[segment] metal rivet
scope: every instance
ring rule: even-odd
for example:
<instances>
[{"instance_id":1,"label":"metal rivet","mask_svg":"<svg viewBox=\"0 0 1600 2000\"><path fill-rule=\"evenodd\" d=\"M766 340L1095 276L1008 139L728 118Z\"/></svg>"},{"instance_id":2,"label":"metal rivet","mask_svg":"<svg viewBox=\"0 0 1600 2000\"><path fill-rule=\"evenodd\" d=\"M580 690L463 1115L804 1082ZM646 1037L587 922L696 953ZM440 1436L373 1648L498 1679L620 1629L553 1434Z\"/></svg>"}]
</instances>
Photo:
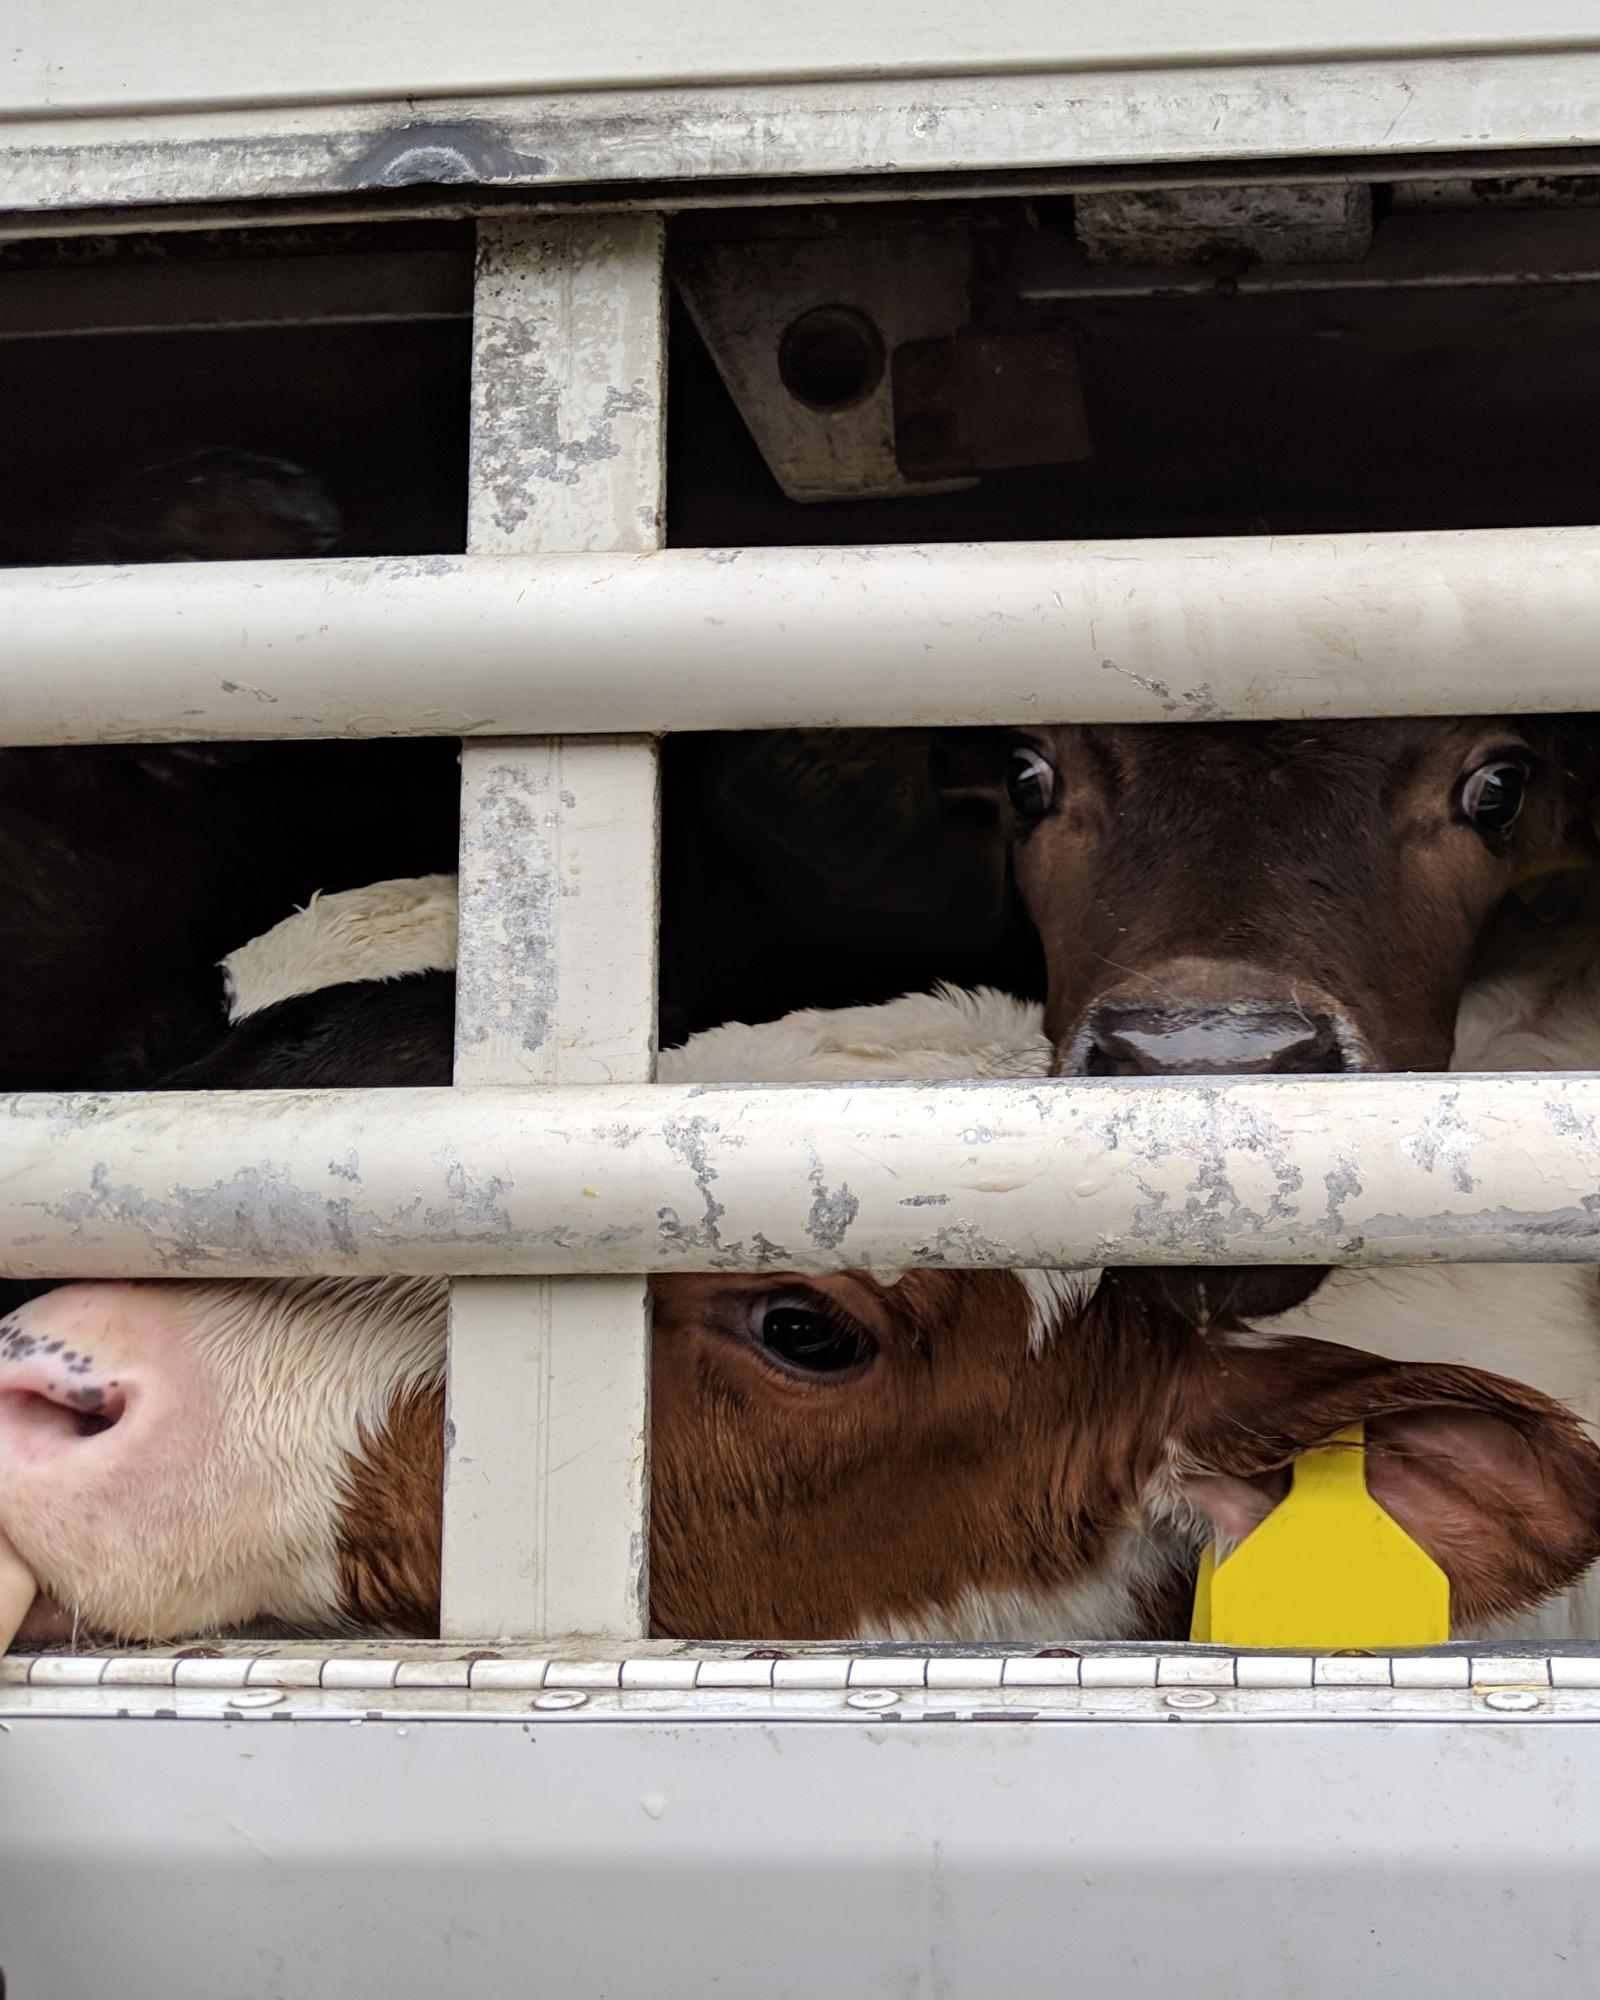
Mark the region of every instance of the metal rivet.
<instances>
[{"instance_id":1,"label":"metal rivet","mask_svg":"<svg viewBox=\"0 0 1600 2000\"><path fill-rule=\"evenodd\" d=\"M1217 1704L1216 1693L1202 1689L1178 1689L1167 1693L1163 1699L1169 1708L1190 1710L1208 1708Z\"/></svg>"},{"instance_id":2,"label":"metal rivet","mask_svg":"<svg viewBox=\"0 0 1600 2000\"><path fill-rule=\"evenodd\" d=\"M550 1710L574 1709L587 1703L588 1697L582 1690L558 1689L542 1693L535 1698L532 1704L535 1708Z\"/></svg>"},{"instance_id":3,"label":"metal rivet","mask_svg":"<svg viewBox=\"0 0 1600 2000\"><path fill-rule=\"evenodd\" d=\"M1540 1696L1531 1690L1498 1689L1486 1693L1483 1698L1485 1706L1500 1711L1525 1712L1540 1707Z\"/></svg>"},{"instance_id":4,"label":"metal rivet","mask_svg":"<svg viewBox=\"0 0 1600 2000\"><path fill-rule=\"evenodd\" d=\"M846 1705L856 1709L869 1710L882 1710L896 1705L901 1697L894 1691L889 1689L856 1690L846 1696Z\"/></svg>"},{"instance_id":5,"label":"metal rivet","mask_svg":"<svg viewBox=\"0 0 1600 2000\"><path fill-rule=\"evenodd\" d=\"M224 1704L226 1708L242 1710L267 1708L281 1704L285 1698L285 1691L280 1689L255 1689L230 1692Z\"/></svg>"}]
</instances>

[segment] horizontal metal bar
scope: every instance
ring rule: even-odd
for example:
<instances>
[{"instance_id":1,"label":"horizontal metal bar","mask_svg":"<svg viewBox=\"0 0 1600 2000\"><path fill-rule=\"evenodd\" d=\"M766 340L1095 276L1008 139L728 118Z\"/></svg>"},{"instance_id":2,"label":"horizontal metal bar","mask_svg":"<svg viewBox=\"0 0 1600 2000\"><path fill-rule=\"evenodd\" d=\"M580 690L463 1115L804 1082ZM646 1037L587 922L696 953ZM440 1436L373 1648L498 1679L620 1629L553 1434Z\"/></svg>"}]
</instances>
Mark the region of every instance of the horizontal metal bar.
<instances>
[{"instance_id":1,"label":"horizontal metal bar","mask_svg":"<svg viewBox=\"0 0 1600 2000\"><path fill-rule=\"evenodd\" d=\"M728 210L773 210L819 202L830 206L1033 197L1115 189L1304 184L1310 182L1393 183L1483 180L1489 168L1495 183L1532 176L1586 177L1600 174L1600 161L1592 148L1505 146L1488 155L1480 148L1424 154L1306 155L1265 159L1094 163L980 171L901 172L886 168L846 176L798 175L778 183L761 176L715 180L632 180L623 188L562 185L548 189L430 186L422 183L403 191L376 189L341 196L192 202L24 212L0 210L0 242L159 233L173 235L268 223L275 227L571 213L581 209L615 212L646 209L667 215Z\"/></svg>"},{"instance_id":2,"label":"horizontal metal bar","mask_svg":"<svg viewBox=\"0 0 1600 2000\"><path fill-rule=\"evenodd\" d=\"M327 1273L560 1274L654 1271L1229 1263L1600 1260L1600 1076L1506 1076L1080 1080L778 1088L624 1085L571 1088L9 1098L0 1103L0 1270L12 1275L155 1276Z\"/></svg>"},{"instance_id":3,"label":"horizontal metal bar","mask_svg":"<svg viewBox=\"0 0 1600 2000\"><path fill-rule=\"evenodd\" d=\"M329 561L0 571L6 683L0 737L11 744L328 736L568 734L805 726L1147 721L1558 710L1600 706L1600 529L1586 527L1282 538L735 550Z\"/></svg>"},{"instance_id":4,"label":"horizontal metal bar","mask_svg":"<svg viewBox=\"0 0 1600 2000\"><path fill-rule=\"evenodd\" d=\"M415 99L431 92L498 97L525 91L590 92L614 87L643 92L715 82L749 87L798 79L873 79L884 92L931 78L971 80L1128 67L1156 71L1223 62L1286 63L1329 56L1409 62L1478 53L1553 55L1596 46L1596 27L1588 0L1530 0L1513 14L1498 0L1431 0L1401 15L1383 0L1213 0L1202 10L1175 10L1168 0L1129 0L1112 10L1073 8L1043 15L1031 0L993 0L982 11L960 6L930 12L924 0L817 0L799 16L734 0L709 0L685 15L632 0L593 0L581 11L543 0L461 0L450 9L333 10L316 0L280 0L269 20L220 12L206 0L160 0L148 18L97 0L15 0L7 19L7 65L0 77L0 115L21 118L155 113L201 107Z\"/></svg>"},{"instance_id":5,"label":"horizontal metal bar","mask_svg":"<svg viewBox=\"0 0 1600 2000\"><path fill-rule=\"evenodd\" d=\"M160 331L213 331L280 326L337 325L467 318L472 308L470 260L455 251L363 251L345 254L187 262L174 260L0 271L0 340Z\"/></svg>"},{"instance_id":6,"label":"horizontal metal bar","mask_svg":"<svg viewBox=\"0 0 1600 2000\"><path fill-rule=\"evenodd\" d=\"M1390 216L1378 226L1368 255L1339 263L1259 263L1224 275L1200 265L1162 266L1090 262L1067 236L1019 231L1006 247L1005 282L1026 300L1059 300L1148 295L1208 295L1223 287L1237 294L1285 294L1594 283L1600 279L1600 214L1590 207L1542 212L1479 209L1471 211L1415 210Z\"/></svg>"},{"instance_id":7,"label":"horizontal metal bar","mask_svg":"<svg viewBox=\"0 0 1600 2000\"><path fill-rule=\"evenodd\" d=\"M712 82L697 87L437 94L378 102L200 105L0 120L0 206L10 212L357 196L370 191L446 186L625 189L631 185L907 174L1330 156L1476 152L1489 164L1495 148L1579 147L1600 142L1600 60L1589 29L1536 48L1486 53L1410 54L1383 59L1238 61L1214 44L1208 61L1173 66L1017 65L1015 74L865 75L837 80ZM827 39L812 30L806 44L815 53Z\"/></svg>"}]
</instances>

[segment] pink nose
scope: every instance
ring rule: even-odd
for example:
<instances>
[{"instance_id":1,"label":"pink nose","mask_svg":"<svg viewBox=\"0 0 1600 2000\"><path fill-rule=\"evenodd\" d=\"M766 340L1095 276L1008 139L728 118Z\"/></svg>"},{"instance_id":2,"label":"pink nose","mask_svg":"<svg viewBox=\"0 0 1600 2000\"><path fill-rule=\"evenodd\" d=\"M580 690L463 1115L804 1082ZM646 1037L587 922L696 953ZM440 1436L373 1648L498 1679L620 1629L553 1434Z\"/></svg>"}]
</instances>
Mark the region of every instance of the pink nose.
<instances>
[{"instance_id":1,"label":"pink nose","mask_svg":"<svg viewBox=\"0 0 1600 2000\"><path fill-rule=\"evenodd\" d=\"M0 1323L0 1463L29 1458L103 1434L116 1426L127 1406L126 1384L118 1377L108 1375L88 1353L76 1349L48 1314L32 1320L30 1307Z\"/></svg>"}]
</instances>

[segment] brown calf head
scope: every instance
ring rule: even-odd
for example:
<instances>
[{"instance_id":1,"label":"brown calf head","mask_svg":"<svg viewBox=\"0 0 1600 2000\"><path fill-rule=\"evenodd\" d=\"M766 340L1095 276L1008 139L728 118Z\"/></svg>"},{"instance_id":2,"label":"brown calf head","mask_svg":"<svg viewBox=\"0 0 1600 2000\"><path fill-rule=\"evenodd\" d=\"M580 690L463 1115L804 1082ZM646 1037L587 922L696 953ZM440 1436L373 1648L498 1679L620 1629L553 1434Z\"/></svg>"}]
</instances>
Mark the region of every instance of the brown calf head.
<instances>
[{"instance_id":1,"label":"brown calf head","mask_svg":"<svg viewBox=\"0 0 1600 2000\"><path fill-rule=\"evenodd\" d=\"M820 1639L970 1630L987 1602L1036 1633L1053 1618L1058 1636L1184 1638L1194 1555L1213 1527L1243 1535L1284 1495L1292 1459L1357 1420L1367 1424L1370 1489L1450 1575L1457 1618L1473 1625L1526 1606L1573 1581L1600 1553L1600 1454L1565 1410L1538 1392L1470 1368L1396 1363L1325 1342L1201 1336L1179 1316L1109 1293L1059 1326L1039 1283L1007 1272L919 1272L887 1286L858 1273L817 1280L679 1276L657 1282L652 1617L667 1635Z\"/></svg>"},{"instance_id":2,"label":"brown calf head","mask_svg":"<svg viewBox=\"0 0 1600 2000\"><path fill-rule=\"evenodd\" d=\"M1054 1336L1054 1313L1016 1273L914 1271L890 1286L857 1272L815 1279L679 1275L656 1281L653 1383L652 1616L664 1634L825 1639L926 1629L982 1592L997 1599L1047 1598L1110 1564L1118 1538L1138 1525L1142 1487L1160 1460L1154 1415L1173 1358L1116 1337L1103 1313Z\"/></svg>"},{"instance_id":3,"label":"brown calf head","mask_svg":"<svg viewBox=\"0 0 1600 2000\"><path fill-rule=\"evenodd\" d=\"M915 1272L890 1286L856 1274L818 1280L675 1275L657 1284L651 1602L658 1632L735 1639L1182 1637L1194 1554L1213 1523L1239 1534L1273 1504L1294 1455L1357 1419L1369 1425L1374 1490L1452 1575L1459 1617L1473 1621L1524 1605L1572 1580L1600 1549L1600 1454L1545 1397L1470 1369L1399 1364L1311 1340L1201 1335L1177 1317L1113 1294L1076 1307L1066 1282L991 1272ZM40 1639L73 1628L152 1640L270 1620L308 1629L431 1633L438 1616L446 1291L433 1281L316 1280L271 1284L67 1285L0 1321L0 1526L45 1593L27 1629Z\"/></svg>"},{"instance_id":4,"label":"brown calf head","mask_svg":"<svg viewBox=\"0 0 1600 2000\"><path fill-rule=\"evenodd\" d=\"M1449 1063L1456 1010L1479 931L1518 875L1570 852L1598 853L1587 814L1597 775L1588 736L1561 721L1480 717L1391 721L1048 728L969 740L960 750L961 790L972 796L980 758L1011 835L1018 884L1041 937L1048 968L1047 1023L1057 1074L1099 1076L1444 1069ZM1114 1273L1111 1281L1204 1317L1262 1316L1300 1302L1321 1278L1317 1269L1237 1271L1179 1269Z\"/></svg>"}]
</instances>

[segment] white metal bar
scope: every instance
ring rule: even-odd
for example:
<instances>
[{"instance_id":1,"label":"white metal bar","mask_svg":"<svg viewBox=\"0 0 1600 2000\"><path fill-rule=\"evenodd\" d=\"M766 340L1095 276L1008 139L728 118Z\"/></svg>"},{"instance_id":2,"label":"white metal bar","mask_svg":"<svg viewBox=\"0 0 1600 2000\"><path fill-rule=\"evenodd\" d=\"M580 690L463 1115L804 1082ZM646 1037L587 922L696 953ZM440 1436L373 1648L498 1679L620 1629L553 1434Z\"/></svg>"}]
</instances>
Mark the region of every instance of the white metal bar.
<instances>
[{"instance_id":1,"label":"white metal bar","mask_svg":"<svg viewBox=\"0 0 1600 2000\"><path fill-rule=\"evenodd\" d=\"M1587 0L1527 0L1513 15L1495 0L1420 0L1402 17L1381 0L1210 0L1202 14L1173 9L1168 0L1128 0L1112 11L1070 9L1043 15L1027 0L997 0L977 11L957 0L817 0L802 18L735 0L705 0L690 13L666 12L644 0L595 0L579 11L553 0L461 0L444 15L410 0L333 12L313 0L277 0L271 25L248 14L218 14L202 0L161 0L150 21L134 22L104 0L11 0L6 68L0 75L0 111L31 116L208 105L414 97L451 91L594 88L873 75L882 87L943 72L1066 69L1350 54L1364 58L1595 46L1598 32Z\"/></svg>"},{"instance_id":2,"label":"white metal bar","mask_svg":"<svg viewBox=\"0 0 1600 2000\"><path fill-rule=\"evenodd\" d=\"M657 977L655 942L658 757L650 742L597 738L464 745L456 1054L455 1077L461 1083L605 1083L649 1080L654 1060Z\"/></svg>"},{"instance_id":3,"label":"white metal bar","mask_svg":"<svg viewBox=\"0 0 1600 2000\"><path fill-rule=\"evenodd\" d=\"M1600 527L1368 535L591 554L0 572L5 685L0 734L11 743L449 733L468 737L849 725L931 726L1028 720L1153 721L1594 707L1600 684Z\"/></svg>"},{"instance_id":4,"label":"white metal bar","mask_svg":"<svg viewBox=\"0 0 1600 2000\"><path fill-rule=\"evenodd\" d=\"M1487 160L1481 143L1472 149L1334 160L1318 157L1033 166L965 174L955 192L959 199L1028 199L1110 189L1325 184L1331 180L1426 186L1482 178L1488 170L1495 181L1555 175L1581 183L1600 174L1593 148L1498 146ZM892 182L858 175L821 182L803 177L786 182L686 180L670 183L633 183L606 192L603 210L642 209L665 216L803 205L823 199L836 208L881 204L888 194L897 203L948 203L954 190L947 174L897 173ZM148 208L124 206L48 211L0 210L0 242L148 234L153 220ZM482 212L486 203L421 181L405 190L375 189L337 202L338 222L459 219L464 211ZM246 200L172 203L161 206L158 227L168 237L259 223L260 204ZM573 213L576 198L559 185L542 194L531 187L492 201L496 216ZM285 196L272 204L273 227L321 226L331 218L326 198Z\"/></svg>"},{"instance_id":5,"label":"white metal bar","mask_svg":"<svg viewBox=\"0 0 1600 2000\"><path fill-rule=\"evenodd\" d=\"M1340 262L1258 263L1229 281L1237 294L1334 293L1380 290L1593 283L1600 280L1600 218L1593 209L1488 211L1412 210L1391 215L1379 223L1367 254ZM1070 238L1030 232L1009 253L1004 281L1019 297L1032 300L1216 294L1216 274L1201 265L1093 263Z\"/></svg>"},{"instance_id":6,"label":"white metal bar","mask_svg":"<svg viewBox=\"0 0 1600 2000\"><path fill-rule=\"evenodd\" d=\"M452 1291L441 1627L445 1635L642 1635L647 1625L649 1283L635 1274L456 1286ZM640 1082L652 1076L656 1009L658 751L649 741L547 739L464 744L456 1080L461 1084ZM480 554L652 548L660 539L664 481L664 225L647 216L540 219L480 224L474 314L470 544Z\"/></svg>"},{"instance_id":7,"label":"white metal bar","mask_svg":"<svg viewBox=\"0 0 1600 2000\"><path fill-rule=\"evenodd\" d=\"M672 1086L11 1098L0 1109L0 1271L12 1275L271 1275L297 1271L516 1274L1007 1265L1600 1260L1600 1076L1527 1075L1029 1081L949 1085Z\"/></svg>"},{"instance_id":8,"label":"white metal bar","mask_svg":"<svg viewBox=\"0 0 1600 2000\"><path fill-rule=\"evenodd\" d=\"M635 553L658 546L663 520L665 427L663 225L657 215L529 217L479 223L474 313L469 544L477 554L611 550Z\"/></svg>"},{"instance_id":9,"label":"white metal bar","mask_svg":"<svg viewBox=\"0 0 1600 2000\"><path fill-rule=\"evenodd\" d=\"M361 196L372 190L446 185L530 188L664 186L758 179L767 191L797 177L963 174L1033 168L1474 152L1492 165L1494 148L1568 148L1600 143L1600 58L1588 25L1580 47L1548 45L1489 53L1415 54L1389 59L1240 61L1218 38L1195 65L1120 67L1016 62L1010 74L963 75L947 53L913 77L885 78L880 64L858 78L521 93L511 86L481 97L452 91L440 70L419 100L262 106L259 68L232 106L54 115L39 101L35 115L0 124L5 208L14 213L96 207ZM808 21L809 74L829 37ZM1520 18L1505 34L1538 41ZM145 42L165 59L172 42Z\"/></svg>"}]
</instances>

